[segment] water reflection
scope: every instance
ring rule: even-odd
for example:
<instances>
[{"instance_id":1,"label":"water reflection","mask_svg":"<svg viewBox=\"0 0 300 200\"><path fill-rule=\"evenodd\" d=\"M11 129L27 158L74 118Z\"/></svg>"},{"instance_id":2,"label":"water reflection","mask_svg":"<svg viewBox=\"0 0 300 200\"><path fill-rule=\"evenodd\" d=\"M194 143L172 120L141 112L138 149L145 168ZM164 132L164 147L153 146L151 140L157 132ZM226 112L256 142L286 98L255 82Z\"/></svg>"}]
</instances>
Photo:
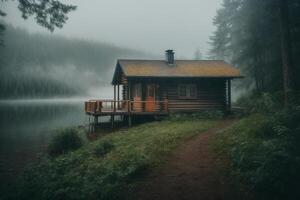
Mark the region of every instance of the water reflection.
<instances>
[{"instance_id":1,"label":"water reflection","mask_svg":"<svg viewBox=\"0 0 300 200\"><path fill-rule=\"evenodd\" d=\"M33 159L41 152L45 149L51 135L56 129L65 127L82 125L88 123L88 118L84 113L83 100L66 100L44 100L30 101L32 100L24 101L1 101L0 104L0 177L9 176L13 176L23 168L29 161Z\"/></svg>"}]
</instances>

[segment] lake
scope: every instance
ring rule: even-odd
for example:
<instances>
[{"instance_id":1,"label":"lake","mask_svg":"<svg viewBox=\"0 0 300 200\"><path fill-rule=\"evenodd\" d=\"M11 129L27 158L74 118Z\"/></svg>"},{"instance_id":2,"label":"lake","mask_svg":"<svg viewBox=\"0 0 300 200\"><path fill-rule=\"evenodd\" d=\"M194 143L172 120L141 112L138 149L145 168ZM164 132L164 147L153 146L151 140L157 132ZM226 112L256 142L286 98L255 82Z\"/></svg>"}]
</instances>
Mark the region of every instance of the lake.
<instances>
[{"instance_id":1,"label":"lake","mask_svg":"<svg viewBox=\"0 0 300 200\"><path fill-rule=\"evenodd\" d=\"M88 116L85 115L84 110L84 99L48 99L44 100L24 100L0 101L0 179L5 177L8 178L15 177L18 172L28 163L36 158L39 154L45 150L51 136L55 131L56 129L74 126L84 125L88 125Z\"/></svg>"}]
</instances>

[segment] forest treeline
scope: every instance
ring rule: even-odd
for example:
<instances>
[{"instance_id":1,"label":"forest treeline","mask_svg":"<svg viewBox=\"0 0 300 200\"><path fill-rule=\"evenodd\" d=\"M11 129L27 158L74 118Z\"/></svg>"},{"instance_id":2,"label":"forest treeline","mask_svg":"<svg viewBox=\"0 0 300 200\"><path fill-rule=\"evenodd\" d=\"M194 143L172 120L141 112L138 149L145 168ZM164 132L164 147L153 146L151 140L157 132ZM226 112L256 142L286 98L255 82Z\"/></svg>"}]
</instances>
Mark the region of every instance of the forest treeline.
<instances>
[{"instance_id":1,"label":"forest treeline","mask_svg":"<svg viewBox=\"0 0 300 200\"><path fill-rule=\"evenodd\" d=\"M90 87L100 87L104 84L109 84L116 61L119 58L133 57L137 58L145 56L145 54L134 50L119 47L109 44L77 39L68 39L64 37L51 34L33 34L19 28L14 27L10 25L6 25L6 30L3 38L5 46L0 48L0 98L7 98L56 97L61 97L77 95L85 95L89 91Z\"/></svg>"},{"instance_id":2,"label":"forest treeline","mask_svg":"<svg viewBox=\"0 0 300 200\"><path fill-rule=\"evenodd\" d=\"M214 25L216 26L216 30L210 39L212 47L210 53L212 58L224 59L242 69L243 73L246 77L241 83L246 86L259 92L275 92L283 90L283 53L287 53L291 70L290 74L293 78L294 89L299 91L300 85L300 79L296 80L300 70L300 61L298 58L300 51L300 0L224 0L221 9L217 10L217 15L214 20ZM283 44L281 31L284 31L286 42ZM282 18L281 10L284 7L285 14ZM286 52L282 52L282 45L286 46Z\"/></svg>"},{"instance_id":3,"label":"forest treeline","mask_svg":"<svg viewBox=\"0 0 300 200\"><path fill-rule=\"evenodd\" d=\"M249 93L237 100L236 105L246 109L240 114L243 118L230 128L226 130L224 134L220 134L218 143L220 152L224 152L230 160L232 176L235 182L240 182L248 187L247 191L240 191L244 199L261 199L265 200L300 199L299 183L300 177L300 94L300 81L299 77L300 67L300 62L298 58L300 51L300 0L223 0L222 8L218 10L217 15L214 20L216 30L211 38L212 48L210 52L212 58L224 59L240 68L245 76L240 82L241 86L251 89Z\"/></svg>"}]
</instances>

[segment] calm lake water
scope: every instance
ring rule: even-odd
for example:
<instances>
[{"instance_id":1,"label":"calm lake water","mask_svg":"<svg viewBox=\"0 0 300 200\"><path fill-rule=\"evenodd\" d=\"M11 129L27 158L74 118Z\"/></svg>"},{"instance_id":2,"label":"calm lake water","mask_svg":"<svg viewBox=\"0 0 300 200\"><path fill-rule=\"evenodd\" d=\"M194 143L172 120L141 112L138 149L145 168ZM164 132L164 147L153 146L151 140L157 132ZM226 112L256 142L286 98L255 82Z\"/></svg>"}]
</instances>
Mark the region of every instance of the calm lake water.
<instances>
[{"instance_id":1,"label":"calm lake water","mask_svg":"<svg viewBox=\"0 0 300 200\"><path fill-rule=\"evenodd\" d=\"M84 100L76 99L51 99L49 100L24 100L0 101L0 178L6 176L13 177L28 163L37 157L42 152L45 150L49 139L56 129L74 126L87 125L88 123L88 118L84 112Z\"/></svg>"}]
</instances>

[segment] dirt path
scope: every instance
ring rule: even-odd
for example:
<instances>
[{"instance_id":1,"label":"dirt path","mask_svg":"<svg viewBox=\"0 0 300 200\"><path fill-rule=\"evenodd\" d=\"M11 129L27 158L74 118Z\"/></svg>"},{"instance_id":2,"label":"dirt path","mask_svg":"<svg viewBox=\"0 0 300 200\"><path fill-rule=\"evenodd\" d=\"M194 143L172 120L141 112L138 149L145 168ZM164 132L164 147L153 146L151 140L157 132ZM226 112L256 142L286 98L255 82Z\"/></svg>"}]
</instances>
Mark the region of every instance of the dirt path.
<instances>
[{"instance_id":1,"label":"dirt path","mask_svg":"<svg viewBox=\"0 0 300 200\"><path fill-rule=\"evenodd\" d=\"M208 130L192 138L179 147L174 153L163 168L153 173L149 176L138 186L137 199L142 200L203 200L219 200L226 199L225 197L229 187L226 183L225 177L221 172L222 166L215 166L220 164L220 162L216 162L217 156L211 151L210 144L210 140L221 130L229 126L233 123L233 120L224 120L215 127Z\"/></svg>"}]
</instances>

